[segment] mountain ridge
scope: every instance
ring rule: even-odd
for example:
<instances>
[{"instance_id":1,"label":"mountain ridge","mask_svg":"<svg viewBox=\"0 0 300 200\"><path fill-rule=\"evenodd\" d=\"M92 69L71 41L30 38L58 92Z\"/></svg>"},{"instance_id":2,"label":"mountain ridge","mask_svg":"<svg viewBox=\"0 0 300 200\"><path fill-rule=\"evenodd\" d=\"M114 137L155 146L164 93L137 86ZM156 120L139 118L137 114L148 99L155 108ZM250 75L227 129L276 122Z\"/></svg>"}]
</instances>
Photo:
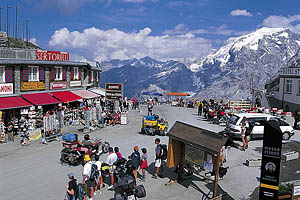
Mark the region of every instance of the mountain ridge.
<instances>
[{"instance_id":1,"label":"mountain ridge","mask_svg":"<svg viewBox=\"0 0 300 200\"><path fill-rule=\"evenodd\" d=\"M228 40L228 43L207 56L203 59L193 62L184 63L177 61L158 61L149 57L138 59L105 61L99 64L105 69L102 75L103 81L114 82L118 81L122 83L121 74L126 73L127 79L123 79L125 94L131 96L138 95L145 91L150 92L189 92L196 96L211 98L218 98L245 99L250 97L250 76L253 75L255 88L263 89L266 81L277 73L280 67L286 66L287 62L300 48L300 34L294 33L287 29L277 28L262 28L251 33ZM132 83L127 81L129 76L135 77L138 81L139 87L133 87ZM128 66L133 68L130 75Z\"/></svg>"}]
</instances>

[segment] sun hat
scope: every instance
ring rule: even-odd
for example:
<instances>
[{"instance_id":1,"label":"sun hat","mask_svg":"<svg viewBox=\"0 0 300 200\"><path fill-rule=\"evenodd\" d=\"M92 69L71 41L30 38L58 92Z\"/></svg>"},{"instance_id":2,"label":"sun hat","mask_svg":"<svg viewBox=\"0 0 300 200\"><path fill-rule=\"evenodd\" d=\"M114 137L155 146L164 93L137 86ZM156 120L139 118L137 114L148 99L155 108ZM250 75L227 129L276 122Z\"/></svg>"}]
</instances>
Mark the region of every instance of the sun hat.
<instances>
[{"instance_id":1,"label":"sun hat","mask_svg":"<svg viewBox=\"0 0 300 200\"><path fill-rule=\"evenodd\" d=\"M86 162L90 161L90 156L89 155L85 155L84 157L84 161L86 161Z\"/></svg>"}]
</instances>

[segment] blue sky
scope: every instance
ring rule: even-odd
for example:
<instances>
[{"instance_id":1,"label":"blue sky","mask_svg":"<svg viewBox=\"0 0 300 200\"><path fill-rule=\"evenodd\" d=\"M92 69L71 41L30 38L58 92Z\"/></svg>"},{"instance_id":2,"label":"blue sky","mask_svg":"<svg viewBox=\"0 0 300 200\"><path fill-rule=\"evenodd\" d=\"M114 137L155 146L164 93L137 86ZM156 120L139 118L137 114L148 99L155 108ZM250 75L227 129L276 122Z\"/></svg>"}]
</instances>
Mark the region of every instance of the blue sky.
<instances>
[{"instance_id":1,"label":"blue sky","mask_svg":"<svg viewBox=\"0 0 300 200\"><path fill-rule=\"evenodd\" d=\"M264 26L288 28L295 32L300 32L300 0L292 0L287 1L279 0L267 0L263 1L253 0L180 0L176 1L166 0L0 0L2 8L2 22L6 14L6 7L10 4L10 20L15 17L15 6L19 6L19 13L22 20L30 19L31 39L44 49L69 51L86 55L88 58L95 59L99 61L117 58L124 59L135 57L151 56L157 59L174 59L189 58L198 59L224 44L228 38L234 37L254 31Z\"/></svg>"}]
</instances>

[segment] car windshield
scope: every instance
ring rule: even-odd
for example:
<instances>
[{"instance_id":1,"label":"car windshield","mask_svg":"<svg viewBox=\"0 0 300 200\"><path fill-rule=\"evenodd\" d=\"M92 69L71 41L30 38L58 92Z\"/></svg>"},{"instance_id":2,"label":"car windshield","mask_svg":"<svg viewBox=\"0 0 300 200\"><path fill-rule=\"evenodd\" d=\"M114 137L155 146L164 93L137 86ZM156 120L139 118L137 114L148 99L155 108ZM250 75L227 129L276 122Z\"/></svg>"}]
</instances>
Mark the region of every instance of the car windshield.
<instances>
[{"instance_id":1,"label":"car windshield","mask_svg":"<svg viewBox=\"0 0 300 200\"><path fill-rule=\"evenodd\" d=\"M230 124L236 124L237 122L237 121L241 118L235 115L234 115L232 116L231 117L229 121Z\"/></svg>"}]
</instances>

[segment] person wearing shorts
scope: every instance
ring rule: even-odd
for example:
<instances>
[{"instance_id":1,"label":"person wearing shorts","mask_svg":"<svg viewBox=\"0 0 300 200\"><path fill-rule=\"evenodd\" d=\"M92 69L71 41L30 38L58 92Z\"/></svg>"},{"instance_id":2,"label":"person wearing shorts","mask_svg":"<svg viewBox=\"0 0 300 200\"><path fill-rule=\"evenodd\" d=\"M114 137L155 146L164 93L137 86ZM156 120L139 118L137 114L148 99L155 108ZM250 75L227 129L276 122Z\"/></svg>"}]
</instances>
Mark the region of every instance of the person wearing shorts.
<instances>
[{"instance_id":1,"label":"person wearing shorts","mask_svg":"<svg viewBox=\"0 0 300 200\"><path fill-rule=\"evenodd\" d=\"M89 155L85 155L84 157L84 161L87 163L84 165L83 176L83 182L82 182L85 188L84 200L88 199L87 198L88 195L89 199L89 200L93 200L94 192L95 182L91 180L90 181L91 170L92 164L93 164L91 160Z\"/></svg>"},{"instance_id":2,"label":"person wearing shorts","mask_svg":"<svg viewBox=\"0 0 300 200\"><path fill-rule=\"evenodd\" d=\"M156 156L155 161L155 165L156 171L154 175L151 177L157 179L159 171L159 170L162 166L162 164L161 155L162 151L160 143L160 139L158 138L156 138L155 141L156 146L155 149L155 154ZM162 170L163 172L163 169Z\"/></svg>"},{"instance_id":3,"label":"person wearing shorts","mask_svg":"<svg viewBox=\"0 0 300 200\"><path fill-rule=\"evenodd\" d=\"M112 147L109 147L109 156L107 158L106 162L109 166L110 175L111 179L111 185L107 188L109 189L113 189L114 185L113 187L114 183L114 167L115 169L114 163L117 161L118 157L116 153L115 154Z\"/></svg>"}]
</instances>

